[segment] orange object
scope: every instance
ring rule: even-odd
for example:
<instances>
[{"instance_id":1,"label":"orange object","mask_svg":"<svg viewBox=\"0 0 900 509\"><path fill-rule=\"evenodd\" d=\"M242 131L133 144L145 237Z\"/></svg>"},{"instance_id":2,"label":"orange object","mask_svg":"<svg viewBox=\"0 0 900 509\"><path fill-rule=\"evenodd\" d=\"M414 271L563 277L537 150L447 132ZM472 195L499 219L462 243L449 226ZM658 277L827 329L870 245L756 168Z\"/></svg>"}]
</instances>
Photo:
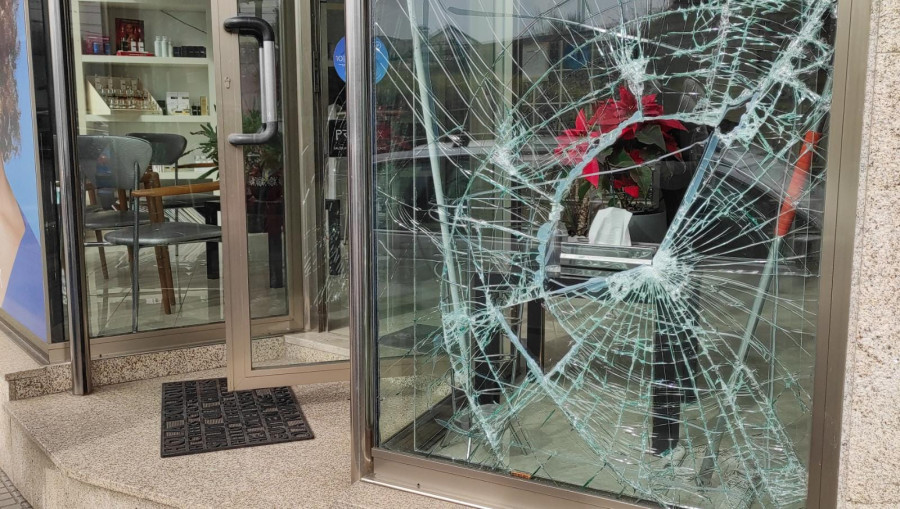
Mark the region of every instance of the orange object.
<instances>
[{"instance_id":1,"label":"orange object","mask_svg":"<svg viewBox=\"0 0 900 509\"><path fill-rule=\"evenodd\" d=\"M532 479L532 475L524 472L516 471L509 471L510 475L514 477L525 479Z\"/></svg>"},{"instance_id":2,"label":"orange object","mask_svg":"<svg viewBox=\"0 0 900 509\"><path fill-rule=\"evenodd\" d=\"M790 231L796 212L796 205L800 198L806 185L813 159L813 150L821 138L821 134L814 131L807 131L798 159L794 166L793 175L788 187L787 194L782 202L777 224L776 236L782 237Z\"/></svg>"}]
</instances>

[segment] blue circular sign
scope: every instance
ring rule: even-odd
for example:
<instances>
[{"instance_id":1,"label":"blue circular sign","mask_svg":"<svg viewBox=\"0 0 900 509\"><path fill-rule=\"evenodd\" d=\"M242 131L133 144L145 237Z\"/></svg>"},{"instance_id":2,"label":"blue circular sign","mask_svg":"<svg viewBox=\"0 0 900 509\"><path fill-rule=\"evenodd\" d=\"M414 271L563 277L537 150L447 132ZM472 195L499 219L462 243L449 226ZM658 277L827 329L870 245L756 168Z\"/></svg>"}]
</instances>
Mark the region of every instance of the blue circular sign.
<instances>
[{"instance_id":1,"label":"blue circular sign","mask_svg":"<svg viewBox=\"0 0 900 509\"><path fill-rule=\"evenodd\" d=\"M375 37L375 60L374 65L375 79L375 83L380 82L386 74L389 67L388 51L386 47L380 39ZM333 55L333 61L336 73L346 83L346 45L345 38L342 37L335 47Z\"/></svg>"},{"instance_id":2,"label":"blue circular sign","mask_svg":"<svg viewBox=\"0 0 900 509\"><path fill-rule=\"evenodd\" d=\"M340 78L346 83L346 51L345 38L342 37L336 45L333 55L333 63L335 70Z\"/></svg>"}]
</instances>

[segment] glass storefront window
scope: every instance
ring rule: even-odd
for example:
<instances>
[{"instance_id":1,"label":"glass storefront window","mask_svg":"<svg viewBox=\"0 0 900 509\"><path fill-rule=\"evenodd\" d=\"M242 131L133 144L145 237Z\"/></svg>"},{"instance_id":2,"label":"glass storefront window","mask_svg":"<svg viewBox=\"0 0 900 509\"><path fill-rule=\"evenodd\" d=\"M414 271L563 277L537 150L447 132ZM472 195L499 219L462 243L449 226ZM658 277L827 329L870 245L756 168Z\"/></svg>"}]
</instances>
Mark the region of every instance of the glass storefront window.
<instances>
[{"instance_id":1,"label":"glass storefront window","mask_svg":"<svg viewBox=\"0 0 900 509\"><path fill-rule=\"evenodd\" d=\"M828 115L831 105L834 6L831 1L715 2L500 1L495 3L375 0L376 59L387 63L387 73L375 80L375 154L379 381L378 446L625 499L694 507L798 507L804 505L807 488Z\"/></svg>"},{"instance_id":2,"label":"glass storefront window","mask_svg":"<svg viewBox=\"0 0 900 509\"><path fill-rule=\"evenodd\" d=\"M87 308L90 334L95 337L222 321L218 239L219 222L216 112L210 3L81 1L72 3L76 94L78 109L78 152L85 194L85 277L88 295ZM142 137L152 148L148 159L121 152L132 148L125 137ZM133 197L134 190L165 189L173 192L164 196ZM175 194L176 186L209 183L203 191ZM176 242L172 235L199 235L197 242ZM138 251L129 236L137 222L140 239ZM178 224L183 231L162 231L159 225ZM147 240L158 230L160 245L151 247ZM144 167L135 168L137 158ZM135 264L138 277L133 279Z\"/></svg>"}]
</instances>

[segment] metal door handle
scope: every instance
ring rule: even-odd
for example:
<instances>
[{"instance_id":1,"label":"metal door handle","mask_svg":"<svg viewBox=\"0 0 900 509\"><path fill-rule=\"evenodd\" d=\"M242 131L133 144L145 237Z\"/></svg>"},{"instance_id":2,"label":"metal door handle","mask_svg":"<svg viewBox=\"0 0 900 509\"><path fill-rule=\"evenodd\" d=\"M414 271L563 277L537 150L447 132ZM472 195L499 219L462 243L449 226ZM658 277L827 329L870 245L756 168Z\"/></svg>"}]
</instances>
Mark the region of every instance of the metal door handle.
<instances>
[{"instance_id":1,"label":"metal door handle","mask_svg":"<svg viewBox=\"0 0 900 509\"><path fill-rule=\"evenodd\" d=\"M256 133L233 133L228 135L228 142L235 146L264 144L273 140L277 132L275 58L275 33L270 24L261 18L249 16L238 16L229 18L224 21L224 27L227 32L254 36L259 44L260 82L261 117L262 128Z\"/></svg>"}]
</instances>

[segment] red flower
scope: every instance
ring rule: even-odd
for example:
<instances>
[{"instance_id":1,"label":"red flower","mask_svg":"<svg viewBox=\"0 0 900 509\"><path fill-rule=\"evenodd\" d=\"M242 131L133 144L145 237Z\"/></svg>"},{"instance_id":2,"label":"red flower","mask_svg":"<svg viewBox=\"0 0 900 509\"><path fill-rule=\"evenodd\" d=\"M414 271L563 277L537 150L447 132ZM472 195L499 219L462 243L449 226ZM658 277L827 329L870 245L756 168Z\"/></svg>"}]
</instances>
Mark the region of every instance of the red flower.
<instances>
[{"instance_id":1,"label":"red flower","mask_svg":"<svg viewBox=\"0 0 900 509\"><path fill-rule=\"evenodd\" d=\"M637 100L627 87L621 86L619 90L619 99L610 98L598 103L596 110L588 123L589 126L599 126L601 133L606 133L612 131L633 116L638 110ZM650 120L646 122L628 125L623 130L621 138L627 140L634 139L638 131L647 124L659 124L664 135L672 130L686 130L686 128L680 121L671 119L662 119L660 120ZM663 111L662 106L656 102L656 93L641 97L640 109L644 117L653 117L661 115Z\"/></svg>"},{"instance_id":2,"label":"red flower","mask_svg":"<svg viewBox=\"0 0 900 509\"><path fill-rule=\"evenodd\" d=\"M676 158L681 159L681 155L677 152L679 147L671 131L687 129L680 121L672 119L651 119L663 114L663 108L657 101L656 93L640 97L640 104L627 87L621 86L618 91L619 98L612 97L598 103L592 116L588 119L583 109L576 116L574 129L566 129L557 139L558 145L554 151L562 163L569 166L576 166L583 163L590 148L590 140L616 129L640 110L646 121L628 125L622 131L619 140L634 140L642 129L649 125L658 125L662 134L666 152L674 154ZM595 187L599 186L600 163L593 158L584 165L582 175ZM645 160L637 149L629 149L628 154L636 164L642 164ZM633 191L625 191L631 196ZM615 189L622 189L623 184Z\"/></svg>"},{"instance_id":3,"label":"red flower","mask_svg":"<svg viewBox=\"0 0 900 509\"><path fill-rule=\"evenodd\" d=\"M678 151L679 149L677 142L674 138L669 132L663 131L663 136L665 141L666 147L667 152L673 154L679 160L683 160L682 154Z\"/></svg>"},{"instance_id":4,"label":"red flower","mask_svg":"<svg viewBox=\"0 0 900 509\"><path fill-rule=\"evenodd\" d=\"M577 114L574 129L566 129L561 136L556 137L558 144L554 151L565 165L574 166L582 163L590 147L589 139L601 136L597 131L588 131L586 115L582 109ZM598 187L600 167L596 159L592 158L582 170L582 174L594 187Z\"/></svg>"},{"instance_id":5,"label":"red flower","mask_svg":"<svg viewBox=\"0 0 900 509\"><path fill-rule=\"evenodd\" d=\"M639 150L635 149L630 149L628 153L632 160L637 164L641 164L645 161L641 155Z\"/></svg>"},{"instance_id":6,"label":"red flower","mask_svg":"<svg viewBox=\"0 0 900 509\"><path fill-rule=\"evenodd\" d=\"M599 185L599 178L600 168L599 164L596 159L592 159L583 169L582 174L592 185L593 187L597 188Z\"/></svg>"},{"instance_id":7,"label":"red flower","mask_svg":"<svg viewBox=\"0 0 900 509\"><path fill-rule=\"evenodd\" d=\"M631 197L637 199L640 195L640 187L629 174L621 174L612 179L612 186L615 191L620 191Z\"/></svg>"}]
</instances>

